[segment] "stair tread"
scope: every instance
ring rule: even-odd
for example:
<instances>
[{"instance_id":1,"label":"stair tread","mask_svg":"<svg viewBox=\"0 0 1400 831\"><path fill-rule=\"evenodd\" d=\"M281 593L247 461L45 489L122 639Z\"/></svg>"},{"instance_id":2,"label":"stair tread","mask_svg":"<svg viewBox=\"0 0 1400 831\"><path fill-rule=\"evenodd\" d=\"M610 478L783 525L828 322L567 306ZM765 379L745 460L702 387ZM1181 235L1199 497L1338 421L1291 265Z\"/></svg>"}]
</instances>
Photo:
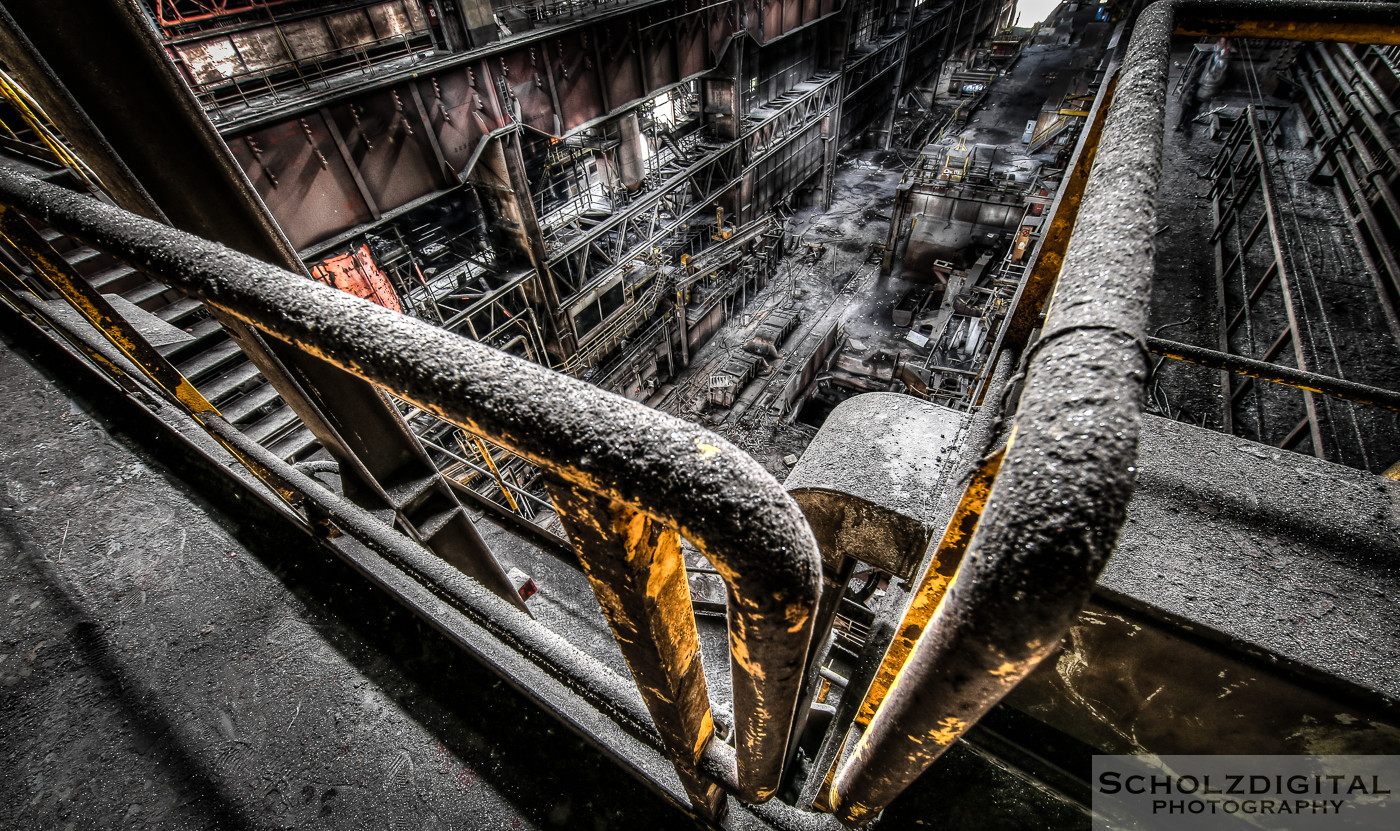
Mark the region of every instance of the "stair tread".
<instances>
[{"instance_id":1,"label":"stair tread","mask_svg":"<svg viewBox=\"0 0 1400 831\"><path fill-rule=\"evenodd\" d=\"M211 371L240 353L238 345L230 339L180 364L178 368L185 377L192 380Z\"/></svg>"},{"instance_id":2,"label":"stair tread","mask_svg":"<svg viewBox=\"0 0 1400 831\"><path fill-rule=\"evenodd\" d=\"M254 412L278 399L278 393L269 382L248 392L220 409L225 419L232 423L236 423L246 418Z\"/></svg>"},{"instance_id":3,"label":"stair tread","mask_svg":"<svg viewBox=\"0 0 1400 831\"><path fill-rule=\"evenodd\" d=\"M123 264L119 264L111 268L96 273L89 278L89 282L94 288L101 289L119 280L136 273L135 269Z\"/></svg>"},{"instance_id":4,"label":"stair tread","mask_svg":"<svg viewBox=\"0 0 1400 831\"><path fill-rule=\"evenodd\" d=\"M181 318L200 308L202 304L199 300L192 298L183 298L163 308L152 312L167 322L172 322Z\"/></svg>"},{"instance_id":5,"label":"stair tread","mask_svg":"<svg viewBox=\"0 0 1400 831\"><path fill-rule=\"evenodd\" d=\"M284 406L248 427L242 431L251 439L261 444L266 440L276 435L293 423L300 423L296 413L289 407Z\"/></svg>"},{"instance_id":6,"label":"stair tread","mask_svg":"<svg viewBox=\"0 0 1400 831\"><path fill-rule=\"evenodd\" d=\"M261 376L258 368L251 361L238 366L229 372L205 384L199 385L200 392L209 400L218 407L220 400L226 399L244 385Z\"/></svg>"},{"instance_id":7,"label":"stair tread","mask_svg":"<svg viewBox=\"0 0 1400 831\"><path fill-rule=\"evenodd\" d=\"M191 339L179 342L160 349L161 353L172 360L177 360L181 357L201 348L208 344L209 339L222 334L222 329L217 321L211 318L207 318L196 322L184 329Z\"/></svg>"},{"instance_id":8,"label":"stair tread","mask_svg":"<svg viewBox=\"0 0 1400 831\"><path fill-rule=\"evenodd\" d=\"M149 282L129 291L122 293L122 297L134 304L139 305L156 297L168 290L168 287L154 281Z\"/></svg>"},{"instance_id":9,"label":"stair tread","mask_svg":"<svg viewBox=\"0 0 1400 831\"><path fill-rule=\"evenodd\" d=\"M211 317L199 321L188 327L184 327L187 333L196 338L201 338L223 330L217 320Z\"/></svg>"},{"instance_id":10,"label":"stair tread","mask_svg":"<svg viewBox=\"0 0 1400 831\"><path fill-rule=\"evenodd\" d=\"M283 460L290 461L304 453L310 448L317 445L317 441L313 433L303 425L283 439L279 440L268 449Z\"/></svg>"},{"instance_id":11,"label":"stair tread","mask_svg":"<svg viewBox=\"0 0 1400 831\"><path fill-rule=\"evenodd\" d=\"M99 251L88 246L82 246L62 253L62 258L71 265L77 266L103 254Z\"/></svg>"}]
</instances>

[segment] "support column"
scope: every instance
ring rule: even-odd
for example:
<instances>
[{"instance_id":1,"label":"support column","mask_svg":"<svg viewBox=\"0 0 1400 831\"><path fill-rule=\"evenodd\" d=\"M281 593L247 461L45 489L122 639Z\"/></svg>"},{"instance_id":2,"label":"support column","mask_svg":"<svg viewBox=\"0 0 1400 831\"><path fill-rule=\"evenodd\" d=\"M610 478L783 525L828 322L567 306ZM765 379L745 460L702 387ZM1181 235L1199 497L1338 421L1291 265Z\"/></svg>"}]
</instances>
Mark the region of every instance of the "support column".
<instances>
[{"instance_id":1,"label":"support column","mask_svg":"<svg viewBox=\"0 0 1400 831\"><path fill-rule=\"evenodd\" d=\"M688 327L686 306L685 302L687 293L678 290L676 304L680 340L681 358L682 368L688 368L690 363L688 340Z\"/></svg>"},{"instance_id":2,"label":"support column","mask_svg":"<svg viewBox=\"0 0 1400 831\"><path fill-rule=\"evenodd\" d=\"M897 59L898 66L895 72L892 97L889 110L885 117L881 128L883 135L881 149L889 151L891 143L894 120L903 97L900 90L903 84L909 42L912 34L906 31L898 48L899 54Z\"/></svg>"},{"instance_id":3,"label":"support column","mask_svg":"<svg viewBox=\"0 0 1400 831\"><path fill-rule=\"evenodd\" d=\"M495 25L491 0L446 0L457 6L460 10L463 26L466 30L472 47L481 47L497 40L498 31Z\"/></svg>"},{"instance_id":4,"label":"support column","mask_svg":"<svg viewBox=\"0 0 1400 831\"><path fill-rule=\"evenodd\" d=\"M470 173L472 180L477 183L479 192L490 205L498 220L492 224L492 244L498 252L508 252L513 258L527 261L537 274L528 292L530 303L538 319L544 322L547 340L546 347L550 360L557 364L575 353L577 345L571 321L561 307L559 291L549 267L548 254L533 203L520 146L518 130L506 129L497 132L489 140L491 144Z\"/></svg>"}]
</instances>

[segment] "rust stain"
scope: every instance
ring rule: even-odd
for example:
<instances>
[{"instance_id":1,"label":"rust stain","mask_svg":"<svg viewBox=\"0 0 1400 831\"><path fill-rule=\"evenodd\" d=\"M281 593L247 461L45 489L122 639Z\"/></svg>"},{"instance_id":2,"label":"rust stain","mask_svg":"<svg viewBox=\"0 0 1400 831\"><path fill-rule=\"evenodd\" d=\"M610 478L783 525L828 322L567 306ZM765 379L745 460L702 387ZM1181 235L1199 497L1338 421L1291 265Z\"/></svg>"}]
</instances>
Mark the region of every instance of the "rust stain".
<instances>
[{"instance_id":1,"label":"rust stain","mask_svg":"<svg viewBox=\"0 0 1400 831\"><path fill-rule=\"evenodd\" d=\"M1250 38L1396 45L1400 43L1400 28L1386 25L1351 22L1301 22L1274 20L1236 20L1218 19L1202 16L1178 26L1174 34L1213 37Z\"/></svg>"},{"instance_id":2,"label":"rust stain","mask_svg":"<svg viewBox=\"0 0 1400 831\"><path fill-rule=\"evenodd\" d=\"M801 630L810 620L812 613L812 608L801 602L795 602L787 605L784 616L789 625L787 631L795 633Z\"/></svg>"},{"instance_id":3,"label":"rust stain","mask_svg":"<svg viewBox=\"0 0 1400 831\"><path fill-rule=\"evenodd\" d=\"M694 747L694 759L698 761L704 749L714 734L714 728L712 712L707 706L702 716Z\"/></svg>"},{"instance_id":4,"label":"rust stain","mask_svg":"<svg viewBox=\"0 0 1400 831\"><path fill-rule=\"evenodd\" d=\"M721 453L721 449L714 445L707 443L702 440L697 438L695 441L696 446L699 451L699 459L703 461L711 458Z\"/></svg>"},{"instance_id":5,"label":"rust stain","mask_svg":"<svg viewBox=\"0 0 1400 831\"><path fill-rule=\"evenodd\" d=\"M915 644L923 634L956 575L963 556L972 537L1005 453L1004 448L985 461L969 483L961 501L949 523L932 561L909 605L899 630L888 650L856 718L856 723L863 727L869 725L879 707L891 689L913 650Z\"/></svg>"}]
</instances>

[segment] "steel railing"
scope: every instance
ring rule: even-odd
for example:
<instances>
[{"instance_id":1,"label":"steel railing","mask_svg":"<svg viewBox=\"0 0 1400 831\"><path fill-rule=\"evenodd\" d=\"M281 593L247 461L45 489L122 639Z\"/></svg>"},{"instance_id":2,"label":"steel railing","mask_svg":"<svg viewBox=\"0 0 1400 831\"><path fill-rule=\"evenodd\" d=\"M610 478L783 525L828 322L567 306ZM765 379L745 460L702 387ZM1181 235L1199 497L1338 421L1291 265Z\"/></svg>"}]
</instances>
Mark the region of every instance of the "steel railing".
<instances>
[{"instance_id":1,"label":"steel railing","mask_svg":"<svg viewBox=\"0 0 1400 831\"><path fill-rule=\"evenodd\" d=\"M820 585L820 558L806 520L781 485L747 454L704 429L411 318L400 315L218 245L35 179L0 170L0 203L109 253L285 342L317 355L474 434L481 435L540 466L576 549L632 670L655 725L698 813L715 816L723 794L697 767L714 730L677 535L685 536L712 562L728 585L736 766L732 787L745 802L763 802L777 791ZM284 491L300 491L310 484L245 440L208 407L199 420ZM388 545L362 521L346 531L381 549ZM525 627L524 616L515 611L510 620Z\"/></svg>"},{"instance_id":2,"label":"steel railing","mask_svg":"<svg viewBox=\"0 0 1400 831\"><path fill-rule=\"evenodd\" d=\"M724 811L724 790L755 804L771 797L780 783L817 608L821 561L806 521L781 486L751 458L711 432L204 240L36 180L0 169L0 219L13 210L120 258L281 341L318 356L542 467L559 514L632 671L644 710L626 682L426 551L243 437L210 408L195 416L278 490L300 494L366 546L395 563L494 636L607 710L616 722L672 761L694 812L714 820ZM1116 83L1106 84L1102 138L1077 211L1041 337L1030 347L1013 440L980 470L932 558L952 578L924 581L916 595L920 634L890 661L888 683L868 696L869 724L821 800L841 822L855 827L871 820L1053 649L1085 602L1114 543L1132 491L1149 350L1144 331L1151 276L1170 37L1177 33L1400 42L1400 10L1392 4L1163 0L1141 13ZM715 738L678 536L694 541L727 584L734 708L734 748ZM373 580L393 582L366 566Z\"/></svg>"},{"instance_id":3,"label":"steel railing","mask_svg":"<svg viewBox=\"0 0 1400 831\"><path fill-rule=\"evenodd\" d=\"M1116 539L1132 490L1149 346L1144 332L1152 273L1156 191L1160 182L1167 79L1172 34L1400 43L1400 4L1305 0L1159 0L1140 13L1118 77L1092 169L1077 211L1040 338L1031 347L1014 437L1005 450L974 532L951 527L941 546L967 548L958 570L850 757L833 777L832 806L841 822L856 826L870 820L921 774L961 734L1049 653L1087 598Z\"/></svg>"}]
</instances>

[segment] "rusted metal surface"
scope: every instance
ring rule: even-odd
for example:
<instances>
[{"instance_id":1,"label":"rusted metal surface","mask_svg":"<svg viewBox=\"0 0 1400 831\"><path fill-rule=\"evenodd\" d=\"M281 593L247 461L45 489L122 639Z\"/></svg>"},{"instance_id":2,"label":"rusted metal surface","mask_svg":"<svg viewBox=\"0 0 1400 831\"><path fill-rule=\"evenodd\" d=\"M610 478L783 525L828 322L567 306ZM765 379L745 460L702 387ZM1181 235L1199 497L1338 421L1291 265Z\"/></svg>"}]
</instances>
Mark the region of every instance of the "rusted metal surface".
<instances>
[{"instance_id":1,"label":"rusted metal surface","mask_svg":"<svg viewBox=\"0 0 1400 831\"><path fill-rule=\"evenodd\" d=\"M1141 340L1152 268L1153 198L1158 183L1171 9L1160 3L1142 14L1127 54L1083 199L1075 236L1071 238L1042 337L1032 349L1014 435L964 560L924 633L849 760L837 771L831 799L839 820L855 827L867 823L1049 653L1085 602L1115 540L1133 484L1147 352Z\"/></svg>"},{"instance_id":2,"label":"rusted metal surface","mask_svg":"<svg viewBox=\"0 0 1400 831\"><path fill-rule=\"evenodd\" d=\"M1400 410L1400 393L1363 384L1195 346L1148 336L1145 343L1152 352L1171 358L1253 378L1269 381L1354 402Z\"/></svg>"},{"instance_id":3,"label":"rusted metal surface","mask_svg":"<svg viewBox=\"0 0 1400 831\"><path fill-rule=\"evenodd\" d=\"M199 393L188 380L128 324L101 293L94 289L33 230L17 212L0 206L0 237L27 258L42 282L65 299L112 342L114 346L138 366L197 418L204 414L218 414L214 406Z\"/></svg>"},{"instance_id":4,"label":"rusted metal surface","mask_svg":"<svg viewBox=\"0 0 1400 831\"><path fill-rule=\"evenodd\" d=\"M723 790L699 770L703 750L715 735L685 569L676 530L629 506L603 498L561 481L549 483L548 489L645 702L696 813L710 820L719 819L725 804Z\"/></svg>"},{"instance_id":5,"label":"rusted metal surface","mask_svg":"<svg viewBox=\"0 0 1400 831\"><path fill-rule=\"evenodd\" d=\"M1400 44L1400 8L1392 3L1332 2L1328 0L1187 0L1176 4L1176 34L1218 37L1238 37L1359 43Z\"/></svg>"},{"instance_id":6,"label":"rusted metal surface","mask_svg":"<svg viewBox=\"0 0 1400 831\"><path fill-rule=\"evenodd\" d=\"M674 526L706 555L730 587L729 613L739 796L754 803L770 798L777 787L812 627L820 579L819 555L809 527L791 498L755 460L711 432L353 297L217 245L37 181L0 172L3 200L94 246L126 258L266 333L398 394L419 407L491 440L546 468L570 484L637 509Z\"/></svg>"},{"instance_id":7,"label":"rusted metal surface","mask_svg":"<svg viewBox=\"0 0 1400 831\"><path fill-rule=\"evenodd\" d=\"M388 279L375 263L367 245L362 245L357 249L349 253L329 258L318 265L312 267L312 275L318 280L360 298L368 300L396 312L402 312L402 307Z\"/></svg>"},{"instance_id":8,"label":"rusted metal surface","mask_svg":"<svg viewBox=\"0 0 1400 831\"><path fill-rule=\"evenodd\" d=\"M741 12L747 22L747 32L758 44L769 44L844 8L844 3L839 0L774 0L770 3L763 0L744 0Z\"/></svg>"},{"instance_id":9,"label":"rusted metal surface","mask_svg":"<svg viewBox=\"0 0 1400 831\"><path fill-rule=\"evenodd\" d=\"M1167 0L1147 8L1138 19L1088 185L1041 339L1033 346L1016 431L963 565L851 759L836 774L832 798L839 820L854 827L868 822L995 702L1049 654L1085 601L1121 526L1133 485L1147 351L1143 337L1155 225L1154 197L1159 179L1167 62L1177 6L1187 25L1195 25L1204 9L1305 21L1294 36L1355 37L1358 22L1394 24L1395 6L1332 3L1178 3Z\"/></svg>"},{"instance_id":10,"label":"rusted metal surface","mask_svg":"<svg viewBox=\"0 0 1400 831\"><path fill-rule=\"evenodd\" d=\"M329 491L309 475L309 466L287 464L219 417L211 415L204 421L206 430L235 454L266 470L268 478L312 508L313 515L333 517L342 534L329 542L332 550L356 571L526 696L662 796L685 809L685 797L671 774L665 748L633 683L469 579L341 495ZM29 306L107 374L89 376L100 384L107 378L145 401L150 390L131 381L139 370L87 327L73 326L78 320L61 302L43 303L0 268L0 296ZM836 828L834 820L807 815L778 802L755 806L732 803L742 816L723 827L755 827L753 818L781 831L811 831ZM722 784L729 792L738 792L734 748L720 742L711 742L704 753L707 765L713 756L722 759ZM227 458L209 456L207 446L189 444L187 450L208 462L210 473L229 473L241 495L248 482L229 469ZM190 438L142 408L157 433L165 429L177 444ZM91 371L92 367L72 361L72 378ZM12 283L23 296L11 297L5 287ZM253 491L254 498L272 501L265 492ZM55 316L47 312L55 307L69 313ZM304 518L289 512L291 519L304 524Z\"/></svg>"},{"instance_id":11,"label":"rusted metal surface","mask_svg":"<svg viewBox=\"0 0 1400 831\"><path fill-rule=\"evenodd\" d=\"M1107 80L1097 97L1079 141L1074 165L1064 186L1051 209L1052 217L1049 229L1040 239L1032 256L1034 264L1012 301L1014 310L1001 335L998 346L1023 349L1039 324L1041 315L1059 277L1066 250L1076 225L1085 190L1101 139L1105 118L1113 101L1117 80L1116 75Z\"/></svg>"},{"instance_id":12,"label":"rusted metal surface","mask_svg":"<svg viewBox=\"0 0 1400 831\"><path fill-rule=\"evenodd\" d=\"M123 207L206 235L236 249L301 273L303 265L154 39L144 12L131 0L107 0L66 5L67 0L12 3L0 11L0 34L16 51L6 54L67 137L72 140ZM340 460L345 491L374 510L390 509L407 532L523 609L524 605L455 496L406 425L376 388L312 354L264 339L244 323L212 306L209 311L325 448ZM299 141L307 154L320 149L329 164L339 163L338 149L313 129ZM54 20L86 19L84 27L55 27ZM323 170L318 159L310 163L314 170Z\"/></svg>"},{"instance_id":13,"label":"rusted metal surface","mask_svg":"<svg viewBox=\"0 0 1400 831\"><path fill-rule=\"evenodd\" d=\"M972 475L919 584L905 610L904 616L881 660L871 671L861 698L856 702L851 721L858 729L867 729L907 662L917 642L927 629L961 564L988 498L994 480L1005 451L998 451L983 462ZM828 811L832 810L830 785L835 772L829 759L822 768L813 771L812 776L821 778L822 786L814 795L816 807ZM863 688L854 685L854 678L850 689L859 694ZM836 739L844 744L848 737L844 733Z\"/></svg>"},{"instance_id":14,"label":"rusted metal surface","mask_svg":"<svg viewBox=\"0 0 1400 831\"><path fill-rule=\"evenodd\" d=\"M1395 753L1400 679L1393 670L1400 651L1395 560L1400 553L1400 514L1395 511L1398 484L1373 474L1151 415L1144 417L1139 459L1140 475L1122 535L1091 601L1064 639L1062 656L1044 663L1007 698L1007 703L1105 753L1216 753L1224 743L1239 754Z\"/></svg>"},{"instance_id":15,"label":"rusted metal surface","mask_svg":"<svg viewBox=\"0 0 1400 831\"><path fill-rule=\"evenodd\" d=\"M856 723L864 728L871 722L907 661L919 638L925 631L960 566L987 502L994 480L1004 457L1004 450L995 453L984 462L972 477L955 512L934 552L928 567L905 612L903 619L856 716Z\"/></svg>"},{"instance_id":16,"label":"rusted metal surface","mask_svg":"<svg viewBox=\"0 0 1400 831\"><path fill-rule=\"evenodd\" d=\"M669 747L702 814L719 810L715 781L750 801L766 799L776 786L811 632L819 576L815 542L791 500L751 459L711 434L411 320L390 314L244 256L46 186L0 174L6 198L93 244L126 254L235 316L475 432L483 433L555 472L570 526L599 585L630 591L603 601ZM1016 434L970 541L971 508L954 517L947 550L968 546L957 573L936 557L917 616L906 621L906 659L891 681L851 762L836 775L831 801L843 822L867 822L1053 648L1082 605L1121 523L1131 486L1146 359L1143 337L1171 8L1161 3L1143 14L1083 199L1080 233L1070 240L1044 335L1033 348ZM738 752L710 740L689 632L678 619L684 579L675 579L673 527L697 542L728 583ZM529 61L531 80L510 82L527 90L532 120L560 111L557 54ZM379 527L347 520L354 534L447 581L459 580ZM641 79L674 78L674 45L651 52L635 30ZM401 131L424 125L422 91L405 99ZM503 631L516 638L519 615L489 596L481 614L513 620ZM675 635L650 647L627 643L629 635L656 627ZM339 145L317 140L313 132L304 152L344 158ZM637 725L646 720L634 705L628 717ZM607 695L629 697L610 680Z\"/></svg>"},{"instance_id":17,"label":"rusted metal surface","mask_svg":"<svg viewBox=\"0 0 1400 831\"><path fill-rule=\"evenodd\" d=\"M375 221L422 198L442 192L470 177L474 148L494 131L524 127L557 137L641 103L674 84L715 68L715 57L733 29L728 4L673 2L612 11L539 37L531 36L406 68L393 79L379 78L372 88L347 83L316 98L313 107L276 108L270 117L262 107L220 118L222 132L241 166L297 249L304 249ZM339 154L335 134L340 133L346 154Z\"/></svg>"}]
</instances>

